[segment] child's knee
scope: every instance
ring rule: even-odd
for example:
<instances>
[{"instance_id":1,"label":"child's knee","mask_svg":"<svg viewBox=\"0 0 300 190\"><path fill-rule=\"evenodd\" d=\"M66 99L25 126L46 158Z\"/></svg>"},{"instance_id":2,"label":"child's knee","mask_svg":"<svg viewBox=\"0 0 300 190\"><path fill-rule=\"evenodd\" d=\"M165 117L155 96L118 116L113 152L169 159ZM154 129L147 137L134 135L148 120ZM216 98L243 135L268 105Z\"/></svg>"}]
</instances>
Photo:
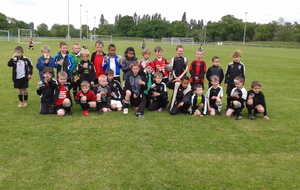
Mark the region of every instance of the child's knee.
<instances>
[{"instance_id":1,"label":"child's knee","mask_svg":"<svg viewBox=\"0 0 300 190\"><path fill-rule=\"evenodd\" d=\"M65 115L65 110L64 109L60 109L58 110L57 111L57 116L61 117Z\"/></svg>"},{"instance_id":2,"label":"child's knee","mask_svg":"<svg viewBox=\"0 0 300 190\"><path fill-rule=\"evenodd\" d=\"M70 99L66 98L65 100L64 98L63 105L65 107L70 107L71 106L71 102Z\"/></svg>"},{"instance_id":3,"label":"child's knee","mask_svg":"<svg viewBox=\"0 0 300 190\"><path fill-rule=\"evenodd\" d=\"M87 99L87 97L86 96L82 96L80 100L81 103L86 103Z\"/></svg>"}]
</instances>

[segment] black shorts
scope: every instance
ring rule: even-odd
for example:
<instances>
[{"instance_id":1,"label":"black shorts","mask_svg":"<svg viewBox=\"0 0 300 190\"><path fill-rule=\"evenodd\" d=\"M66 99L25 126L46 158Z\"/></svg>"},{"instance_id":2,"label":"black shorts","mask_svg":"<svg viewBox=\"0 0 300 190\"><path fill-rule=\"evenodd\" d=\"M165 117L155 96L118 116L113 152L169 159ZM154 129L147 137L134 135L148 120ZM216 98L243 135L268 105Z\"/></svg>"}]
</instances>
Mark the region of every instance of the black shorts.
<instances>
[{"instance_id":1,"label":"black shorts","mask_svg":"<svg viewBox=\"0 0 300 190\"><path fill-rule=\"evenodd\" d=\"M29 48L33 47L32 43L31 45L30 43Z\"/></svg>"},{"instance_id":2,"label":"black shorts","mask_svg":"<svg viewBox=\"0 0 300 190\"><path fill-rule=\"evenodd\" d=\"M40 114L54 114L55 112L53 101L49 102L43 101L41 101L40 110Z\"/></svg>"},{"instance_id":3,"label":"black shorts","mask_svg":"<svg viewBox=\"0 0 300 190\"><path fill-rule=\"evenodd\" d=\"M55 107L55 111L57 111L61 109L65 109L66 108L62 105L56 105Z\"/></svg>"},{"instance_id":4,"label":"black shorts","mask_svg":"<svg viewBox=\"0 0 300 190\"><path fill-rule=\"evenodd\" d=\"M21 89L27 89L29 87L28 82L29 81L28 78L24 77L20 79L15 79L14 82L14 88Z\"/></svg>"}]
</instances>

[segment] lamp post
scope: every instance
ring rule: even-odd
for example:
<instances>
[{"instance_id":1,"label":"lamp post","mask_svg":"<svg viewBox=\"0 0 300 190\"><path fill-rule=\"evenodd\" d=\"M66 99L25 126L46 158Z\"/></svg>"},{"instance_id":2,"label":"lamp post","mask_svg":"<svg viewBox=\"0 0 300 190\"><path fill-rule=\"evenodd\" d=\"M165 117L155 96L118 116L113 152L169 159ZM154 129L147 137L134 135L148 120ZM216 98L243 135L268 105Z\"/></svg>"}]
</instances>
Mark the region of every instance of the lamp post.
<instances>
[{"instance_id":1,"label":"lamp post","mask_svg":"<svg viewBox=\"0 0 300 190\"><path fill-rule=\"evenodd\" d=\"M87 15L87 40L88 38L88 11L86 11Z\"/></svg>"},{"instance_id":2,"label":"lamp post","mask_svg":"<svg viewBox=\"0 0 300 190\"><path fill-rule=\"evenodd\" d=\"M81 12L82 4L80 4L80 40L82 40L82 25Z\"/></svg>"},{"instance_id":3,"label":"lamp post","mask_svg":"<svg viewBox=\"0 0 300 190\"><path fill-rule=\"evenodd\" d=\"M244 32L243 43L243 47L245 45L246 31L247 15L247 12L245 12L245 19Z\"/></svg>"},{"instance_id":4,"label":"lamp post","mask_svg":"<svg viewBox=\"0 0 300 190\"><path fill-rule=\"evenodd\" d=\"M94 31L93 32L95 36L96 23L96 16L94 16Z\"/></svg>"},{"instance_id":5,"label":"lamp post","mask_svg":"<svg viewBox=\"0 0 300 190\"><path fill-rule=\"evenodd\" d=\"M204 40L203 44L207 43L206 42L206 34L207 22L205 22L204 31Z\"/></svg>"},{"instance_id":6,"label":"lamp post","mask_svg":"<svg viewBox=\"0 0 300 190\"><path fill-rule=\"evenodd\" d=\"M70 31L69 18L69 0L68 1L68 28L67 41L71 40L69 39L70 37Z\"/></svg>"}]
</instances>

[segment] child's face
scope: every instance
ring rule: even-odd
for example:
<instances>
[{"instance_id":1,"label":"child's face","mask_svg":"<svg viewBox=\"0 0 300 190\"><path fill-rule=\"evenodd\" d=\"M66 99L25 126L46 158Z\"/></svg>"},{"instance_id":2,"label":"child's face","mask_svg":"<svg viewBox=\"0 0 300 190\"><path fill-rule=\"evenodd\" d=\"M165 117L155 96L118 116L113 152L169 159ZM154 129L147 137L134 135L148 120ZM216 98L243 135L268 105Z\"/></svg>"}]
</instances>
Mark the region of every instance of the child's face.
<instances>
[{"instance_id":1,"label":"child's face","mask_svg":"<svg viewBox=\"0 0 300 190\"><path fill-rule=\"evenodd\" d=\"M177 56L179 57L183 55L184 51L184 49L182 48L178 48L176 51Z\"/></svg>"},{"instance_id":2,"label":"child's face","mask_svg":"<svg viewBox=\"0 0 300 190\"><path fill-rule=\"evenodd\" d=\"M204 55L203 52L197 52L196 54L196 58L199 60L201 60L202 59Z\"/></svg>"},{"instance_id":3,"label":"child's face","mask_svg":"<svg viewBox=\"0 0 300 190\"><path fill-rule=\"evenodd\" d=\"M143 56L145 60L149 60L150 56L150 53L145 53Z\"/></svg>"},{"instance_id":4,"label":"child's face","mask_svg":"<svg viewBox=\"0 0 300 190\"><path fill-rule=\"evenodd\" d=\"M130 60L131 59L134 57L134 52L132 51L128 51L127 56Z\"/></svg>"},{"instance_id":5,"label":"child's face","mask_svg":"<svg viewBox=\"0 0 300 190\"><path fill-rule=\"evenodd\" d=\"M81 86L82 91L85 93L87 93L89 91L89 87L85 86Z\"/></svg>"},{"instance_id":6,"label":"child's face","mask_svg":"<svg viewBox=\"0 0 300 190\"><path fill-rule=\"evenodd\" d=\"M97 52L97 53L101 54L103 49L103 45L101 44L97 44L96 43L95 48Z\"/></svg>"},{"instance_id":7,"label":"child's face","mask_svg":"<svg viewBox=\"0 0 300 190\"><path fill-rule=\"evenodd\" d=\"M213 66L219 66L220 64L220 60L218 59L214 59L213 63L212 61Z\"/></svg>"},{"instance_id":8,"label":"child's face","mask_svg":"<svg viewBox=\"0 0 300 190\"><path fill-rule=\"evenodd\" d=\"M162 77L158 76L156 77L154 78L156 79L154 79L157 84L160 84L162 80Z\"/></svg>"},{"instance_id":9,"label":"child's face","mask_svg":"<svg viewBox=\"0 0 300 190\"><path fill-rule=\"evenodd\" d=\"M235 85L238 89L242 89L243 87L243 83L242 83L238 81L234 81Z\"/></svg>"},{"instance_id":10,"label":"child's face","mask_svg":"<svg viewBox=\"0 0 300 190\"><path fill-rule=\"evenodd\" d=\"M72 51L76 54L78 54L80 51L80 45L73 45L72 47Z\"/></svg>"},{"instance_id":11,"label":"child's face","mask_svg":"<svg viewBox=\"0 0 300 190\"><path fill-rule=\"evenodd\" d=\"M100 79L99 82L100 85L104 87L105 86L107 85L107 80L105 79Z\"/></svg>"},{"instance_id":12,"label":"child's face","mask_svg":"<svg viewBox=\"0 0 300 190\"><path fill-rule=\"evenodd\" d=\"M151 66L147 66L146 68L146 72L149 74L153 72L153 68Z\"/></svg>"},{"instance_id":13,"label":"child's face","mask_svg":"<svg viewBox=\"0 0 300 190\"><path fill-rule=\"evenodd\" d=\"M162 53L164 52L160 51L156 51L155 54L157 58L162 58Z\"/></svg>"},{"instance_id":14,"label":"child's face","mask_svg":"<svg viewBox=\"0 0 300 190\"><path fill-rule=\"evenodd\" d=\"M139 67L137 66L133 66L132 69L133 75L136 76L137 76L139 71Z\"/></svg>"},{"instance_id":15,"label":"child's face","mask_svg":"<svg viewBox=\"0 0 300 190\"><path fill-rule=\"evenodd\" d=\"M113 80L113 75L109 74L107 77L107 78L109 82Z\"/></svg>"},{"instance_id":16,"label":"child's face","mask_svg":"<svg viewBox=\"0 0 300 190\"><path fill-rule=\"evenodd\" d=\"M197 96L201 96L203 93L203 88L198 87L197 89L196 87L196 92Z\"/></svg>"},{"instance_id":17,"label":"child's face","mask_svg":"<svg viewBox=\"0 0 300 190\"><path fill-rule=\"evenodd\" d=\"M111 56L114 56L116 52L116 48L114 47L110 47L108 51Z\"/></svg>"},{"instance_id":18,"label":"child's face","mask_svg":"<svg viewBox=\"0 0 300 190\"><path fill-rule=\"evenodd\" d=\"M255 94L257 94L261 91L261 87L259 86L254 86L253 85L252 90Z\"/></svg>"},{"instance_id":19,"label":"child's face","mask_svg":"<svg viewBox=\"0 0 300 190\"><path fill-rule=\"evenodd\" d=\"M241 58L242 57L233 57L233 61L236 62L240 62Z\"/></svg>"},{"instance_id":20,"label":"child's face","mask_svg":"<svg viewBox=\"0 0 300 190\"><path fill-rule=\"evenodd\" d=\"M89 56L86 54L81 54L81 57L83 61L88 61L89 60Z\"/></svg>"},{"instance_id":21,"label":"child's face","mask_svg":"<svg viewBox=\"0 0 300 190\"><path fill-rule=\"evenodd\" d=\"M23 52L18 50L13 51L15 52L18 58L21 58L23 56Z\"/></svg>"},{"instance_id":22,"label":"child's face","mask_svg":"<svg viewBox=\"0 0 300 190\"><path fill-rule=\"evenodd\" d=\"M65 45L61 46L60 49L61 53L66 54L68 50L68 47Z\"/></svg>"},{"instance_id":23,"label":"child's face","mask_svg":"<svg viewBox=\"0 0 300 190\"><path fill-rule=\"evenodd\" d=\"M59 76L58 80L60 85L65 85L67 81L67 77Z\"/></svg>"},{"instance_id":24,"label":"child's face","mask_svg":"<svg viewBox=\"0 0 300 190\"><path fill-rule=\"evenodd\" d=\"M217 80L212 80L211 82L212 86L216 88L217 87L219 86L219 81Z\"/></svg>"},{"instance_id":25,"label":"child's face","mask_svg":"<svg viewBox=\"0 0 300 190\"><path fill-rule=\"evenodd\" d=\"M184 89L186 89L188 87L189 81L190 80L185 80L181 81L181 84Z\"/></svg>"},{"instance_id":26,"label":"child's face","mask_svg":"<svg viewBox=\"0 0 300 190\"><path fill-rule=\"evenodd\" d=\"M46 73L43 73L43 77L44 77L46 81L48 81L52 78L52 74L48 72L44 72Z\"/></svg>"},{"instance_id":27,"label":"child's face","mask_svg":"<svg viewBox=\"0 0 300 190\"><path fill-rule=\"evenodd\" d=\"M42 49L44 50L41 50L41 53L44 55L49 55L50 51L46 49Z\"/></svg>"}]
</instances>

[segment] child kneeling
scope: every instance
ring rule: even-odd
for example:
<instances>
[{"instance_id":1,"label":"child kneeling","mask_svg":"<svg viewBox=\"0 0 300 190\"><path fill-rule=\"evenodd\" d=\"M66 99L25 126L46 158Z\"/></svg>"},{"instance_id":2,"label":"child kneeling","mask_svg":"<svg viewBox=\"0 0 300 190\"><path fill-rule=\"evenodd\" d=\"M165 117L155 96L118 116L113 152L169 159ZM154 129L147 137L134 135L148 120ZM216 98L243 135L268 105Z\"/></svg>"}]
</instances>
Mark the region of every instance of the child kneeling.
<instances>
[{"instance_id":1,"label":"child kneeling","mask_svg":"<svg viewBox=\"0 0 300 190\"><path fill-rule=\"evenodd\" d=\"M91 89L90 91L90 83L86 81L82 81L81 86L80 84L81 90L78 92L77 93L75 98L76 100L80 104L83 111L83 115L89 115L88 107L89 108L96 108L96 98L94 93Z\"/></svg>"}]
</instances>

